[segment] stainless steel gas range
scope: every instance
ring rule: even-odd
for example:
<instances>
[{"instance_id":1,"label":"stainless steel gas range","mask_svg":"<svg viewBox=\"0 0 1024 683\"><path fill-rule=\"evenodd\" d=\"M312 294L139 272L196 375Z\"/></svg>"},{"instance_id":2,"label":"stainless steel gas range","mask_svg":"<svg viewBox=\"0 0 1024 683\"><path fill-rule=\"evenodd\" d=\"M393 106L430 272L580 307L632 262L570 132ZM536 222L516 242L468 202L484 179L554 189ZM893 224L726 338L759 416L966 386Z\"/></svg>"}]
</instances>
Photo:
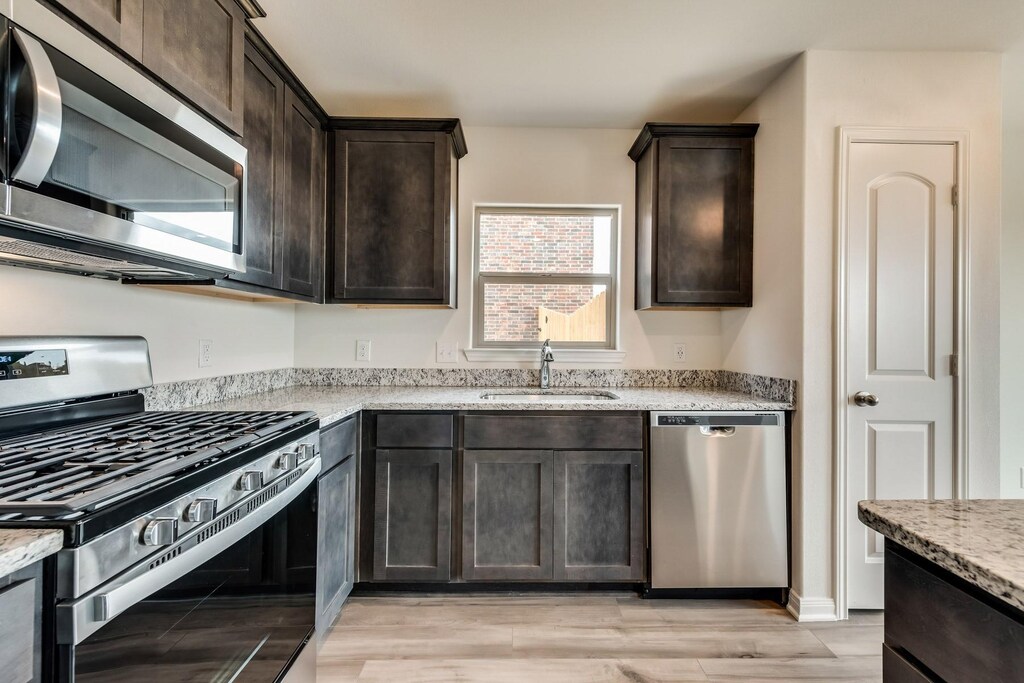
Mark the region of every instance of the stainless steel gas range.
<instances>
[{"instance_id":1,"label":"stainless steel gas range","mask_svg":"<svg viewBox=\"0 0 1024 683\"><path fill-rule=\"evenodd\" d=\"M0 338L0 527L52 527L64 532L64 548L47 561L44 576L44 678L59 681L280 681L310 639L315 621L316 478L320 470L318 420L311 412L146 412L139 389L152 384L146 340L139 338Z\"/></svg>"}]
</instances>

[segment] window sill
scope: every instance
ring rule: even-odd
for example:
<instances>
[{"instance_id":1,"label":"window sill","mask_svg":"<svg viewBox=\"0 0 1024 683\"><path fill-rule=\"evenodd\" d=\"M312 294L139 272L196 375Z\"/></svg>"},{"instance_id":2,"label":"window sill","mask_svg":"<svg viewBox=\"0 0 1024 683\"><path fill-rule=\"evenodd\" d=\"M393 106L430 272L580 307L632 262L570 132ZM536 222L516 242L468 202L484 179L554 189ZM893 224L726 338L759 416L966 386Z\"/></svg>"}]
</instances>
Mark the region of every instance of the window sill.
<instances>
[{"instance_id":1,"label":"window sill","mask_svg":"<svg viewBox=\"0 0 1024 683\"><path fill-rule=\"evenodd\" d=\"M464 354L467 360L473 362L498 362L502 361L533 362L539 361L540 350L538 349L472 348L464 349ZM603 363L614 364L621 363L627 354L623 351L604 349L560 349L554 348L555 362L582 363Z\"/></svg>"}]
</instances>

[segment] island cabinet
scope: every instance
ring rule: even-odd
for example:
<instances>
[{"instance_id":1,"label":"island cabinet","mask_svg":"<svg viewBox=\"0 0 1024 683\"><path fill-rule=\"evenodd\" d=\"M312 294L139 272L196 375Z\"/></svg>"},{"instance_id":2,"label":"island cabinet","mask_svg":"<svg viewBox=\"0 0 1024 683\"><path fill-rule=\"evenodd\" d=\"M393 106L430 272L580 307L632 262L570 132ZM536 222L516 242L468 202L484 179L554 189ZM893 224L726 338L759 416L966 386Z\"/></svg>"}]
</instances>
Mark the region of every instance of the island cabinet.
<instances>
[{"instance_id":1,"label":"island cabinet","mask_svg":"<svg viewBox=\"0 0 1024 683\"><path fill-rule=\"evenodd\" d=\"M0 679L14 683L36 683L50 678L44 677L42 657L42 636L43 580L42 561L0 578L0 649Z\"/></svg>"},{"instance_id":2,"label":"island cabinet","mask_svg":"<svg viewBox=\"0 0 1024 683\"><path fill-rule=\"evenodd\" d=\"M521 416L497 415L467 415L464 419L462 474L462 577L468 581L560 581L577 582L638 581L644 578L644 545L643 420L639 414L591 415L530 415Z\"/></svg>"},{"instance_id":3,"label":"island cabinet","mask_svg":"<svg viewBox=\"0 0 1024 683\"><path fill-rule=\"evenodd\" d=\"M245 134L241 140L248 152L246 201L243 215L246 270L218 283L222 286L255 294L314 302L322 301L323 245L326 227L325 205L326 177L325 139L319 119L267 58L262 48L254 41L245 41Z\"/></svg>"},{"instance_id":4,"label":"island cabinet","mask_svg":"<svg viewBox=\"0 0 1024 683\"><path fill-rule=\"evenodd\" d=\"M754 138L758 124L694 125L647 123L628 154L636 164L636 310L749 307L752 303L753 200Z\"/></svg>"},{"instance_id":5,"label":"island cabinet","mask_svg":"<svg viewBox=\"0 0 1024 683\"><path fill-rule=\"evenodd\" d=\"M322 640L338 616L355 583L356 547L358 432L358 419L354 416L321 430L321 453L322 471L318 484L318 513L316 619L316 630Z\"/></svg>"},{"instance_id":6,"label":"island cabinet","mask_svg":"<svg viewBox=\"0 0 1024 683\"><path fill-rule=\"evenodd\" d=\"M883 680L887 683L951 683L963 681L1020 681L1024 673L1024 612L993 595L982 590L918 554L888 539L885 544L885 615L883 657Z\"/></svg>"},{"instance_id":7,"label":"island cabinet","mask_svg":"<svg viewBox=\"0 0 1024 683\"><path fill-rule=\"evenodd\" d=\"M451 577L452 489L454 430L454 416L450 414L381 413L370 418L373 463L372 506L367 517L372 521L371 556L371 580L411 582L418 581L447 582Z\"/></svg>"},{"instance_id":8,"label":"island cabinet","mask_svg":"<svg viewBox=\"0 0 1024 683\"><path fill-rule=\"evenodd\" d=\"M459 120L332 118L329 125L333 172L332 200L334 208L329 233L332 274L327 299L333 303L391 304L456 308L456 275L458 162L467 152Z\"/></svg>"}]
</instances>

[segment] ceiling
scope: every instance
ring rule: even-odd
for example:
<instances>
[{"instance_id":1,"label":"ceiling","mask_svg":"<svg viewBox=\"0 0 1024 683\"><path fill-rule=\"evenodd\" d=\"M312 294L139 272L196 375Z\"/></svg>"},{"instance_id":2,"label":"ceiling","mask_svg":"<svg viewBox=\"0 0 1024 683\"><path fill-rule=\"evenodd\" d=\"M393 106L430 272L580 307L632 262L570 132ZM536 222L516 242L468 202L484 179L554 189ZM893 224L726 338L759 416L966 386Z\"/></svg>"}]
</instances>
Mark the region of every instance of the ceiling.
<instances>
[{"instance_id":1,"label":"ceiling","mask_svg":"<svg viewBox=\"0 0 1024 683\"><path fill-rule=\"evenodd\" d=\"M634 128L648 120L731 121L797 56L806 49L1004 51L1019 43L1024 33L1024 2L1018 0L305 0L259 0L269 15L256 24L330 115L361 116L460 117L466 125Z\"/></svg>"}]
</instances>

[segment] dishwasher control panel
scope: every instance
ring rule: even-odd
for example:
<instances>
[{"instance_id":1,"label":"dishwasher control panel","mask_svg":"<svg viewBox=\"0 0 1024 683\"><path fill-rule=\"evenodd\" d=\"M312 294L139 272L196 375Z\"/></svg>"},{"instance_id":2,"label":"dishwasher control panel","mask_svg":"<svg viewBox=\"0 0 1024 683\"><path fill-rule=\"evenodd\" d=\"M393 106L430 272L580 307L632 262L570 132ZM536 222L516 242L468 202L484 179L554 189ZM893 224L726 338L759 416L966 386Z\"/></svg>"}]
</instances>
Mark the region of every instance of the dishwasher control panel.
<instances>
[{"instance_id":1,"label":"dishwasher control panel","mask_svg":"<svg viewBox=\"0 0 1024 683\"><path fill-rule=\"evenodd\" d=\"M748 412L740 413L652 413L653 423L655 427L693 426L777 426L782 424L782 414L777 412L763 413Z\"/></svg>"}]
</instances>

